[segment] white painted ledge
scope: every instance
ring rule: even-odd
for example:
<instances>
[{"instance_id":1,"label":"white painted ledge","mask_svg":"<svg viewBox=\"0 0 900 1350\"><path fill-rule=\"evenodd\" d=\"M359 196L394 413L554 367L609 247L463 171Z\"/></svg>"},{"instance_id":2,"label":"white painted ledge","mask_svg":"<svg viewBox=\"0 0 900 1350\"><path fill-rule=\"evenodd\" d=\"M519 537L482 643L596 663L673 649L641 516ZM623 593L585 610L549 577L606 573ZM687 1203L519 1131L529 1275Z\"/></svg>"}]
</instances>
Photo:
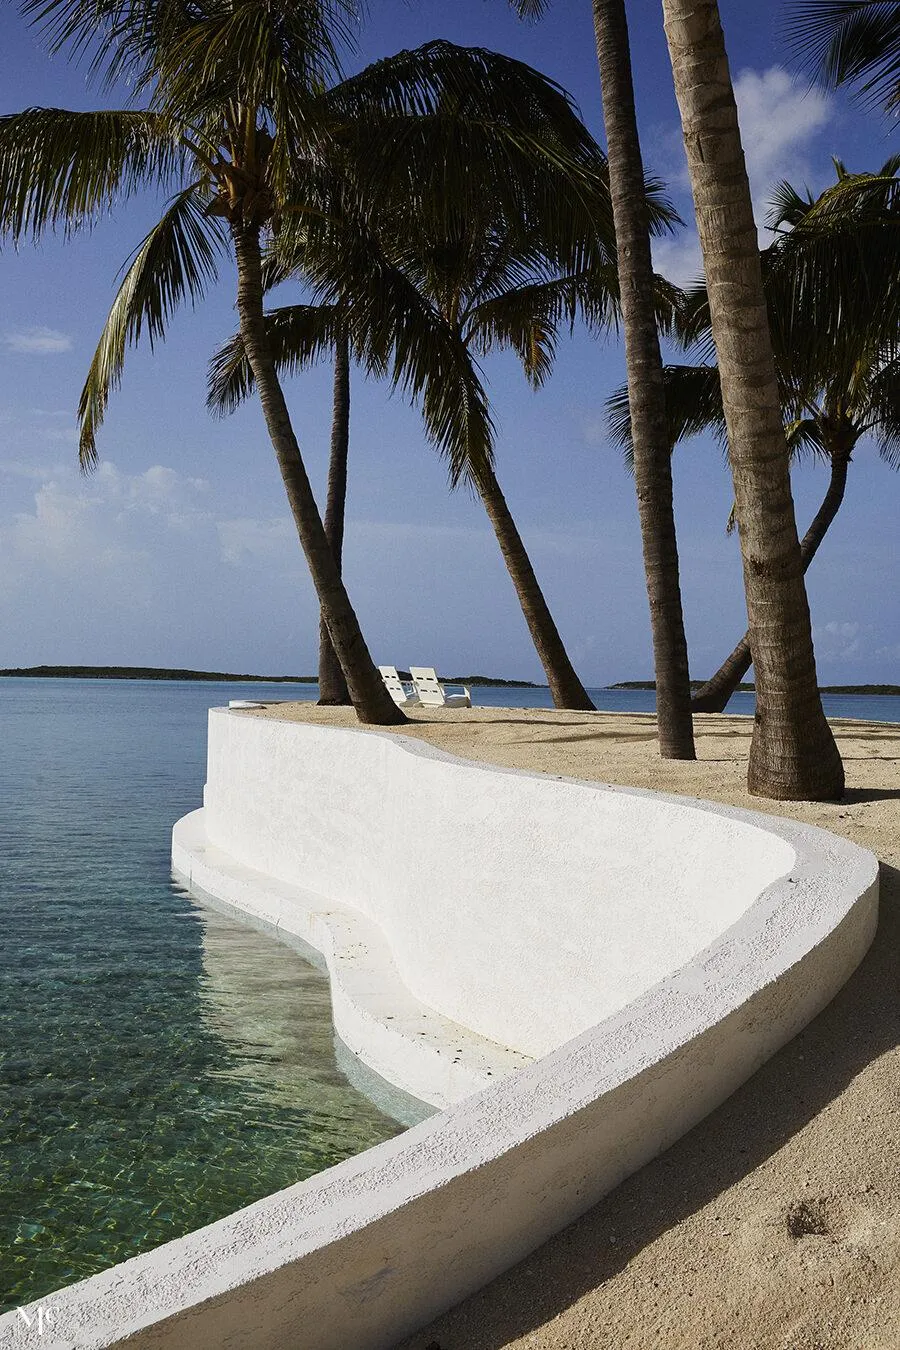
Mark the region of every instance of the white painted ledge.
<instances>
[{"instance_id":1,"label":"white painted ledge","mask_svg":"<svg viewBox=\"0 0 900 1350\"><path fill-rule=\"evenodd\" d=\"M0 1347L181 1350L383 1350L521 1258L704 1117L828 1002L859 962L873 937L877 912L877 861L870 853L814 827L683 799L518 773L459 761L405 737L291 724L216 710L210 717L210 763L204 816L180 823L175 844L206 890L217 878L231 904L266 878L252 911L282 924L286 915L358 912L353 932L309 919L307 941L318 937L359 1009L359 1028L383 978L414 1020L423 1005L446 1022L465 1022L474 1036L465 1074L489 1041L538 1058L390 1141L185 1237L45 1299L42 1338L15 1313L0 1319ZM402 1072L433 1075L439 1036L428 1053L399 1055ZM355 987L351 949L362 932L369 972ZM586 998L593 1023L577 1028ZM366 1053L384 1052L381 1029Z\"/></svg>"},{"instance_id":2,"label":"white painted ledge","mask_svg":"<svg viewBox=\"0 0 900 1350\"><path fill-rule=\"evenodd\" d=\"M531 1057L489 1040L447 1018L413 996L398 974L389 946L379 928L356 911L244 865L208 840L205 810L198 810L181 819L173 829L172 868L190 888L204 893L264 922L275 930L301 939L323 955L330 977L334 1027L346 1046L375 1072L410 1095L441 1109L532 1061Z\"/></svg>"}]
</instances>

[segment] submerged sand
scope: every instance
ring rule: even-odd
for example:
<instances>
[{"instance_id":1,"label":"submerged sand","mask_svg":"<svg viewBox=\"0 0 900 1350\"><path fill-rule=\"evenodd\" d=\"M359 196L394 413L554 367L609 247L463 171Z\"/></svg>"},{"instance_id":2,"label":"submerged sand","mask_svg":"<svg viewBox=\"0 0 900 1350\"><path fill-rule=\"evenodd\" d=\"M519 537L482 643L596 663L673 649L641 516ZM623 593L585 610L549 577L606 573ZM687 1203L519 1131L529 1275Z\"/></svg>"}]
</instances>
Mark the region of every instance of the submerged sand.
<instances>
[{"instance_id":1,"label":"submerged sand","mask_svg":"<svg viewBox=\"0 0 900 1350\"><path fill-rule=\"evenodd\" d=\"M837 804L771 803L747 795L745 782L751 720L705 715L696 719L697 763L659 761L652 716L485 709L414 712L404 731L460 755L519 768L693 795L796 818L828 828L873 850L882 861L881 921L874 944L858 971L824 1012L701 1125L522 1263L406 1341L401 1350L759 1350L900 1350L900 726L842 720L832 722L847 769L847 797ZM349 711L285 703L262 715L356 726Z\"/></svg>"}]
</instances>

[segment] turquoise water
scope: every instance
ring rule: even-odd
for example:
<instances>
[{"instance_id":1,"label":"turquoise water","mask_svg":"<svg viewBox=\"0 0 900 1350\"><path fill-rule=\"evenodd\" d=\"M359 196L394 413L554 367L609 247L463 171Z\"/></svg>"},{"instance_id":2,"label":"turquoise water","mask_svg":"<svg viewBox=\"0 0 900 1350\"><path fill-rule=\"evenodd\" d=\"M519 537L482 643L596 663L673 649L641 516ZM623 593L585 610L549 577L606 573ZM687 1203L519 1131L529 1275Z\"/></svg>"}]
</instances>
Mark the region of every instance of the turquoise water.
<instances>
[{"instance_id":1,"label":"turquoise water","mask_svg":"<svg viewBox=\"0 0 900 1350\"><path fill-rule=\"evenodd\" d=\"M172 822L198 805L205 773L206 709L240 697L313 698L314 686L3 679L0 684L0 915L4 959L0 967L0 1309L10 1308L200 1226L397 1133L400 1128L347 1082L335 1057L327 981L296 952L214 908L197 903L170 882L169 841ZM900 722L900 697L825 696L830 715ZM475 702L485 706L550 706L547 690L475 688ZM612 711L653 711L652 692L596 690L597 707ZM728 711L753 712L753 695L740 694Z\"/></svg>"},{"instance_id":2,"label":"turquoise water","mask_svg":"<svg viewBox=\"0 0 900 1350\"><path fill-rule=\"evenodd\" d=\"M148 683L2 679L0 688L0 919L0 1309L8 1309L195 1228L396 1134L402 1128L349 1085L336 1063L327 980L293 950L211 907L196 904L169 881L169 839L172 821L199 804L205 765L205 708L236 694L232 687Z\"/></svg>"}]
</instances>

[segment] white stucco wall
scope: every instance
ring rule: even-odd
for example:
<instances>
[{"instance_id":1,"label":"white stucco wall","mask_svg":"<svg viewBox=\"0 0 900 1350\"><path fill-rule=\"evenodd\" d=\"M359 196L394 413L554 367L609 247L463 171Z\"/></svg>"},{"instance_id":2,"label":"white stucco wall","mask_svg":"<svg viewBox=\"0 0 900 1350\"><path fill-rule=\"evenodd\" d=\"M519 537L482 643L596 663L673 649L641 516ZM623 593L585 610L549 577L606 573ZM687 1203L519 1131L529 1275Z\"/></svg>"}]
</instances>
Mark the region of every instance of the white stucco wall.
<instances>
[{"instance_id":1,"label":"white stucco wall","mask_svg":"<svg viewBox=\"0 0 900 1350\"><path fill-rule=\"evenodd\" d=\"M1 1350L285 1350L383 1350L514 1263L699 1121L825 1005L853 970L871 941L877 917L877 861L870 853L823 831L788 821L621 789L566 783L460 763L409 740L373 733L327 731L214 713L207 806L175 831L179 870L195 868L230 901L319 937L365 1035L368 1018L381 1038L413 953L440 941L463 975L466 942L485 998L492 969L517 1006L474 1010L472 989L456 995L430 955L418 987L449 1006L472 1009L481 1025L553 1041L552 1002L558 999L562 1019L580 1016L576 1003L545 981L572 969L603 1020L392 1140L196 1232L40 1301L24 1311L0 1317ZM626 964L604 956L622 933L639 968L637 997ZM404 1017L446 1018L407 990ZM674 912L657 928L643 889L653 882L658 907L671 900ZM437 893L460 912L460 928L423 905ZM515 896L527 902L526 939L513 932ZM479 903L494 967L477 953ZM348 906L350 896L385 915L383 927ZM496 837L502 825L522 837L521 856ZM325 812L321 789L331 778L340 783ZM687 953L678 969L667 954L669 941ZM412 1021L398 1042L427 1039ZM376 958L352 928L367 924ZM429 826L433 816L457 822L455 832ZM472 1056L492 1050L473 1030ZM578 972L574 932L590 970ZM617 897L629 905L630 919L616 919ZM527 960L527 976L501 968ZM642 858L660 847L667 864ZM537 998L528 981L540 978L544 994ZM405 922L417 927L411 939L398 932ZM406 954L393 963L395 939ZM249 856L230 855L229 841Z\"/></svg>"},{"instance_id":2,"label":"white stucco wall","mask_svg":"<svg viewBox=\"0 0 900 1350\"><path fill-rule=\"evenodd\" d=\"M767 885L790 871L794 852L784 840L733 815L712 812L686 801L509 771L459 760L408 738L270 720L213 709L209 719L209 756L204 823L209 842L242 863L351 908L375 923L385 936L403 983L420 1002L494 1041L533 1057L546 1053L634 998L700 950L740 916Z\"/></svg>"}]
</instances>

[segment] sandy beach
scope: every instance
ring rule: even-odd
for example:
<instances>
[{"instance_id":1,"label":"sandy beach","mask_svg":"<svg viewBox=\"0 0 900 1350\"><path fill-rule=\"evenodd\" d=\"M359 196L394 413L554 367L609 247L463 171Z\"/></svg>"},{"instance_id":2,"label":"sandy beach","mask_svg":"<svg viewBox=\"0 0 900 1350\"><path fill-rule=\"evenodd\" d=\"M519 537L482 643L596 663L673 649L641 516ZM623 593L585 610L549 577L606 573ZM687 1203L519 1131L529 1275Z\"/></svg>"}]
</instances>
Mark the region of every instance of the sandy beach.
<instances>
[{"instance_id":1,"label":"sandy beach","mask_svg":"<svg viewBox=\"0 0 900 1350\"><path fill-rule=\"evenodd\" d=\"M883 865L880 929L866 960L834 1001L812 1024L703 1123L529 1258L404 1343L401 1350L746 1350L900 1350L900 726L844 720L833 723L846 768L847 796L837 804L772 803L748 796L744 784L751 723L746 717L696 717L698 761L692 764L659 761L651 716L485 708L414 712L404 732L466 757L520 768L680 793L805 820L844 835L877 853ZM275 705L261 715L357 726L352 711L300 704Z\"/></svg>"}]
</instances>

